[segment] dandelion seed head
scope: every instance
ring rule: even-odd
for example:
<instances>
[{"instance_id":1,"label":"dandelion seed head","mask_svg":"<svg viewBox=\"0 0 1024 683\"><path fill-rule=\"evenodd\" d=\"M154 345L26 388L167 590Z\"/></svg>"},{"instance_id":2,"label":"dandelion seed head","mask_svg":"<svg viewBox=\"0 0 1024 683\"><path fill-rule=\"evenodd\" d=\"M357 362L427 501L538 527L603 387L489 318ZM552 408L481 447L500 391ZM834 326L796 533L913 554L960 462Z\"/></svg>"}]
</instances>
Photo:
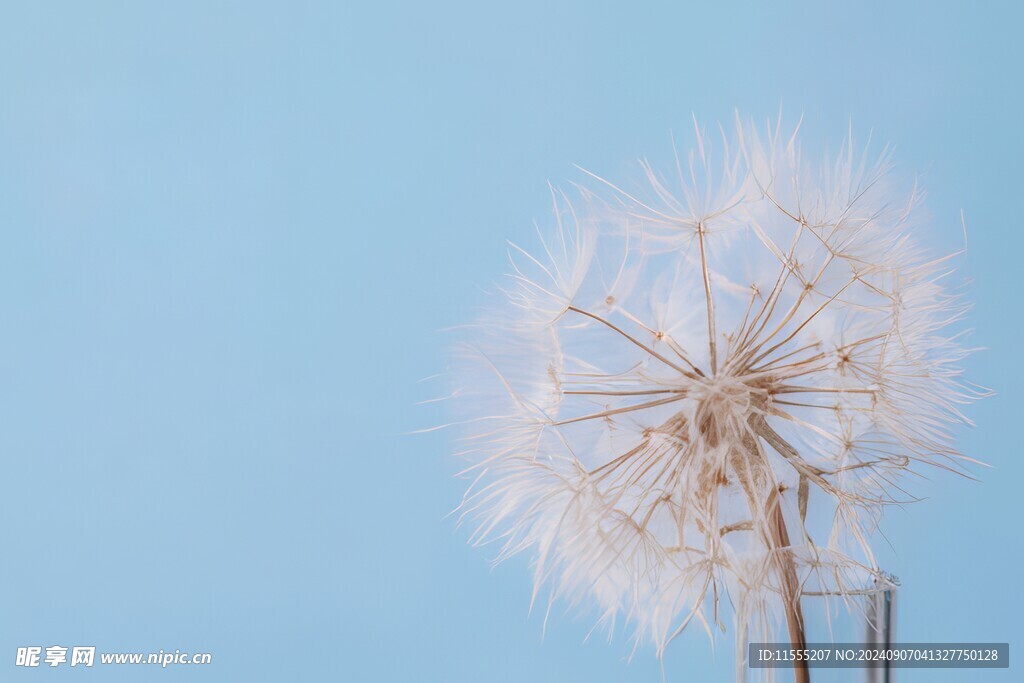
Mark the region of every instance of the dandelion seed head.
<instances>
[{"instance_id":1,"label":"dandelion seed head","mask_svg":"<svg viewBox=\"0 0 1024 683\"><path fill-rule=\"evenodd\" d=\"M836 157L817 162L801 152L798 131L736 123L735 132L713 136L697 127L695 147L663 173L644 161L639 189L627 188L592 174L577 198L552 190L553 222L532 251L511 245L509 277L460 345L452 371L470 487L458 511L473 524L472 541L497 543L499 560L524 552L532 561L536 593L580 607L596 606L601 625L626 624L637 643L652 642L660 657L671 639L692 626L710 633L724 627L727 607L736 627L771 637L785 619L801 619L792 606L805 593L853 594L874 580L889 581L877 564L871 542L885 506L909 502L900 480L912 468L932 465L960 472L963 459L953 445L953 430L967 421L959 409L981 395L962 382L960 363L967 353L954 329L967 309L949 282L953 263L920 247L927 225L920 219L921 191L892 179L890 151L871 156L847 140Z\"/></svg>"}]
</instances>

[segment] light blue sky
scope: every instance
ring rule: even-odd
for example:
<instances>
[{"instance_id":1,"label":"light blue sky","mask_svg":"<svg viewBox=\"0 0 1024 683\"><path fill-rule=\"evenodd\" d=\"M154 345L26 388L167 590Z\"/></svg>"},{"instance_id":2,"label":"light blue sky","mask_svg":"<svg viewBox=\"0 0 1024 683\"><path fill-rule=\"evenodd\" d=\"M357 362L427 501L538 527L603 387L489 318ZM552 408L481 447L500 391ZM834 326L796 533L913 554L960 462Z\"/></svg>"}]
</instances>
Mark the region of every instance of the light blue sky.
<instances>
[{"instance_id":1,"label":"light blue sky","mask_svg":"<svg viewBox=\"0 0 1024 683\"><path fill-rule=\"evenodd\" d=\"M936 475L926 502L889 515L887 565L905 581L897 620L900 640L1004 640L1021 653L1022 408L1020 199L1022 174L1021 11L1015 3L647 3L569 2L405 3L7 3L0 12L0 484L0 678L159 681L660 681L660 670L648 651L626 666L626 643L581 642L591 624L556 612L543 643L539 616L527 618L529 579L522 562L490 570L487 551L469 549L446 515L462 492L442 433L410 438L402 433L440 421L439 411L413 405L428 394L416 380L442 368L446 338L437 330L469 319L479 294L505 268L505 239L529 242L533 220L547 218L546 181L579 180L573 162L615 177L637 156L664 154L672 131L688 130L691 112L707 123L730 119L734 107L758 118L805 114L805 145L837 144L851 116L856 130L895 144L902 169L923 172L939 244L956 244L962 207L970 230L974 341L989 348L969 362L972 377L1000 392L971 411L978 424L960 444L996 466L979 484ZM25 671L13 666L17 646L94 645L105 651L208 650L215 662L208 668ZM701 636L681 641L669 654L669 681L705 681L728 669L728 647L713 664ZM906 672L899 681L961 681L960 673ZM1010 681L1013 670L980 674L973 681Z\"/></svg>"}]
</instances>

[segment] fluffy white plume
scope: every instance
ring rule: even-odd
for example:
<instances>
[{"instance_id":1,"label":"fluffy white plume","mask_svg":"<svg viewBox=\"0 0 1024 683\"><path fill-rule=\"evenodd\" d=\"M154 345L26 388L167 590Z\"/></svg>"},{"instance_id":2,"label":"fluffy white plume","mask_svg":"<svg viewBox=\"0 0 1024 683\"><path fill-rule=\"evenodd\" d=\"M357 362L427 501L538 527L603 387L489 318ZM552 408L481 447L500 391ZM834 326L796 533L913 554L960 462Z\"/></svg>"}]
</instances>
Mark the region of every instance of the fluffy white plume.
<instances>
[{"instance_id":1,"label":"fluffy white plume","mask_svg":"<svg viewBox=\"0 0 1024 683\"><path fill-rule=\"evenodd\" d=\"M960 469L949 429L966 421L957 407L978 396L958 379L964 350L949 329L965 310L944 281L951 269L948 258L932 258L917 245L919 191L901 191L888 180L889 153L871 159L848 140L837 157L820 163L803 156L796 134L738 124L716 144L698 128L696 148L663 176L645 164L641 191L626 190L595 176L574 202L554 191L555 223L534 254L512 247L512 273L495 304L473 327L455 362L456 398L465 414L464 450L474 479L460 512L477 523L474 541L500 541L500 559L525 551L532 557L537 589L575 604L598 606L602 624L628 623L638 642L651 641L661 656L668 642L690 623L722 628L726 605L738 626L768 637L785 622L792 640L802 633L800 598L808 594L849 595L883 578L869 544L884 505L907 501L899 478L919 462Z\"/></svg>"}]
</instances>

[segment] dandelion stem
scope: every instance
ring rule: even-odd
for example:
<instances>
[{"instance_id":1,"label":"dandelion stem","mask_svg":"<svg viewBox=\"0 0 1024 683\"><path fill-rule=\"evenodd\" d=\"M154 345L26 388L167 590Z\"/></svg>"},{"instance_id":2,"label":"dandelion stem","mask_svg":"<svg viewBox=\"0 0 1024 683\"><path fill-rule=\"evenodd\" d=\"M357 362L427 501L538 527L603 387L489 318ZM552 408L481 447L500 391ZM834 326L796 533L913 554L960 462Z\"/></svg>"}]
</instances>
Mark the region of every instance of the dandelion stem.
<instances>
[{"instance_id":1,"label":"dandelion stem","mask_svg":"<svg viewBox=\"0 0 1024 683\"><path fill-rule=\"evenodd\" d=\"M778 574L781 599L786 618L790 641L794 649L806 649L806 638L800 598L800 586L791 549L791 542L782 509L778 486L771 478L771 467L758 440L759 436L764 438L758 421L750 424L751 431L742 437L743 449L736 451L737 458L734 462L734 469L747 498L752 515L759 517L757 508L764 497L761 492L766 487L772 487L764 505L763 532L769 547L769 557L773 558ZM798 661L794 663L795 683L809 683L810 679L806 662Z\"/></svg>"},{"instance_id":2,"label":"dandelion stem","mask_svg":"<svg viewBox=\"0 0 1024 683\"><path fill-rule=\"evenodd\" d=\"M799 581L790 549L790 540L779 499L778 491L774 490L767 503L768 528L778 565L781 596L791 643L795 650L806 650L806 638L799 591ZM810 677L806 661L798 660L794 663L794 675L796 683L809 683Z\"/></svg>"}]
</instances>

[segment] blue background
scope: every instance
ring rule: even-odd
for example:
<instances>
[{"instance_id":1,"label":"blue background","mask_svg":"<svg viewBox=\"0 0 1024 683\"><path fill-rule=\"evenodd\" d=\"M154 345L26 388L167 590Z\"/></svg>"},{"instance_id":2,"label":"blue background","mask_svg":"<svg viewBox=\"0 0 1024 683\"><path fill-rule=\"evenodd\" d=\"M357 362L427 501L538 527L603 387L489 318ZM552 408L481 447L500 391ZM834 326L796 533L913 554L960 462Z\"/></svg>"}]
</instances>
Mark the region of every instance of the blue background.
<instances>
[{"instance_id":1,"label":"blue background","mask_svg":"<svg viewBox=\"0 0 1024 683\"><path fill-rule=\"evenodd\" d=\"M685 3L523 2L494 4L406 3L3 3L0 25L0 679L25 680L69 676L90 680L661 681L659 665L646 650L627 666L627 643L582 642L591 622L556 612L543 642L540 615L528 616L529 577L522 561L489 569L491 551L469 548L446 514L462 494L446 434L403 435L443 420L442 408L415 406L435 390L415 380L442 370L448 338L437 330L470 319L479 291L505 269L505 239L531 244L532 219L547 220L547 181L579 180L572 162L618 178L637 156L665 154L671 130L685 144L692 112L705 122L730 121L734 107L756 118L805 114L804 144L837 146L851 116L855 130L895 144L903 172L923 171L939 244L959 244L961 207L969 226L973 340L989 349L969 361L970 377L1000 393L970 410L979 427L962 435L962 448L995 464L979 484L936 473L926 502L890 513L884 562L905 581L897 621L901 641L1004 640L1021 656L1022 629L1021 291L1021 12L1017 3ZM188 668L16 669L17 646L88 645L115 652L174 650L214 653L213 666ZM667 680L720 680L731 675L728 644L713 658L697 632L669 650ZM919 671L901 674L901 681L959 681L963 674ZM971 680L1013 681L1015 669L972 675Z\"/></svg>"}]
</instances>

